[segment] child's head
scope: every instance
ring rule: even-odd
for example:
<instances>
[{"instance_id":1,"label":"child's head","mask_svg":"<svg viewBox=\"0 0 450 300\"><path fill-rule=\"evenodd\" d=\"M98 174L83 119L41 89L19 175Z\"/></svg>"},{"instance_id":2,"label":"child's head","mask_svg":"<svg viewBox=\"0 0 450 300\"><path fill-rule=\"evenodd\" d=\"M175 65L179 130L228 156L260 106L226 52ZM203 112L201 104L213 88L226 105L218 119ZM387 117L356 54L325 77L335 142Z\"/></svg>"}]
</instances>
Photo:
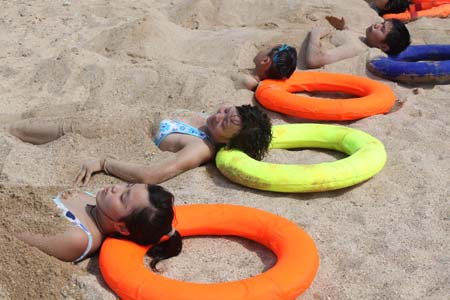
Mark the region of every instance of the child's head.
<instances>
[{"instance_id":1,"label":"child's head","mask_svg":"<svg viewBox=\"0 0 450 300\"><path fill-rule=\"evenodd\" d=\"M244 105L236 107L241 120L241 130L231 138L227 145L228 148L241 150L254 159L261 160L267 152L272 138L271 122L268 116L257 107L249 105Z\"/></svg>"},{"instance_id":2,"label":"child's head","mask_svg":"<svg viewBox=\"0 0 450 300\"><path fill-rule=\"evenodd\" d=\"M409 0L375 0L374 2L376 7L380 10L380 15L381 15L389 13L401 13L407 10L409 6L410 2Z\"/></svg>"},{"instance_id":3,"label":"child's head","mask_svg":"<svg viewBox=\"0 0 450 300\"><path fill-rule=\"evenodd\" d=\"M224 144L229 148L241 150L253 158L259 160L263 158L268 149L272 137L271 130L271 122L267 115L258 108L250 105L235 106L224 107L220 107L216 113L209 116L206 121L208 134L217 144Z\"/></svg>"},{"instance_id":4,"label":"child's head","mask_svg":"<svg viewBox=\"0 0 450 300\"><path fill-rule=\"evenodd\" d=\"M124 237L137 243L143 245L153 245L148 254L153 257L151 264L152 269L156 271L156 265L160 260L169 258L180 253L182 246L181 236L172 226L174 218L174 213L173 206L174 196L162 187L158 185L145 185L148 193L148 205L134 210L127 216L122 219L130 235L125 235ZM161 238L168 234L168 239L160 243Z\"/></svg>"},{"instance_id":5,"label":"child's head","mask_svg":"<svg viewBox=\"0 0 450 300\"><path fill-rule=\"evenodd\" d=\"M371 47L375 47L380 49L384 52L390 55L394 55L402 52L405 48L409 46L410 42L410 35L408 30L404 24L400 21L396 19L389 19L382 23L377 23L370 26L366 29L366 41L367 45Z\"/></svg>"},{"instance_id":6,"label":"child's head","mask_svg":"<svg viewBox=\"0 0 450 300\"><path fill-rule=\"evenodd\" d=\"M281 44L274 47L261 50L254 58L255 67L255 71L260 80L269 79L278 79L289 78L296 68L297 60L297 53L295 48L290 46L286 44Z\"/></svg>"}]
</instances>

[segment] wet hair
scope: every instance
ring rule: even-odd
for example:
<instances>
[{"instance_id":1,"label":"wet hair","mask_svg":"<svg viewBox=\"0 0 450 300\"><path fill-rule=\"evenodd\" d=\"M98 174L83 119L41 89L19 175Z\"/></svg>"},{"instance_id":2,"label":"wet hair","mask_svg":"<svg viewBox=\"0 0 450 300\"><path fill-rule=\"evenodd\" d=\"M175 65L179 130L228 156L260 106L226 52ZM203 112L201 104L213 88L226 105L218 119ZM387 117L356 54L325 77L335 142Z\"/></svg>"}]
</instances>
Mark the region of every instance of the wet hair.
<instances>
[{"instance_id":1,"label":"wet hair","mask_svg":"<svg viewBox=\"0 0 450 300\"><path fill-rule=\"evenodd\" d=\"M270 67L266 73L267 78L272 79L278 79L289 78L296 69L297 61L297 52L295 48L286 44L282 44L281 46L276 46L270 51L268 55L271 59L272 63Z\"/></svg>"},{"instance_id":2,"label":"wet hair","mask_svg":"<svg viewBox=\"0 0 450 300\"><path fill-rule=\"evenodd\" d=\"M261 160L268 151L269 145L272 139L271 122L268 116L257 107L249 105L236 106L241 120L241 130L231 138L227 145L228 148L241 150L251 157L257 160Z\"/></svg>"},{"instance_id":3,"label":"wet hair","mask_svg":"<svg viewBox=\"0 0 450 300\"><path fill-rule=\"evenodd\" d=\"M410 36L409 32L406 26L400 21L396 19L390 19L386 21L392 22L392 28L390 32L386 35L385 43L389 46L389 50L385 51L388 55L393 55L398 54L407 48L411 44Z\"/></svg>"},{"instance_id":4,"label":"wet hair","mask_svg":"<svg viewBox=\"0 0 450 300\"><path fill-rule=\"evenodd\" d=\"M392 13L400 13L405 12L408 8L410 4L410 1L408 0L389 0L385 6L384 9L380 9L379 15L381 16L385 14Z\"/></svg>"},{"instance_id":5,"label":"wet hair","mask_svg":"<svg viewBox=\"0 0 450 300\"><path fill-rule=\"evenodd\" d=\"M128 239L141 245L153 245L147 253L153 258L150 264L153 271L157 271L156 264L160 261L177 255L181 252L182 244L181 236L177 231L169 236L167 240L161 242L161 238L172 231L172 225L174 217L173 203L174 199L173 195L162 187L158 185L148 184L147 188L149 195L149 201L150 205L144 208L136 209L132 213L121 220L125 223L130 234L122 237Z\"/></svg>"}]
</instances>

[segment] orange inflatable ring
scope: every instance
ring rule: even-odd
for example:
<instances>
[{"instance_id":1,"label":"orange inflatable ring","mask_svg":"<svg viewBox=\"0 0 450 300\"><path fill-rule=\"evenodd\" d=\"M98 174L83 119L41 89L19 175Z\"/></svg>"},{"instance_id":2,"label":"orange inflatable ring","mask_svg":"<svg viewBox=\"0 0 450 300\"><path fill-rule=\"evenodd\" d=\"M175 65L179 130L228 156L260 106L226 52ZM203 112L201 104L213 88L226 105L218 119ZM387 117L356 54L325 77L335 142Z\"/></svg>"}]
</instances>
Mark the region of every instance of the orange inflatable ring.
<instances>
[{"instance_id":1,"label":"orange inflatable ring","mask_svg":"<svg viewBox=\"0 0 450 300\"><path fill-rule=\"evenodd\" d=\"M410 5L408 10L402 13L390 14L384 14L383 17L385 19L398 19L404 22L407 22L422 17L436 17L445 18L450 15L450 0L415 0Z\"/></svg>"},{"instance_id":2,"label":"orange inflatable ring","mask_svg":"<svg viewBox=\"0 0 450 300\"><path fill-rule=\"evenodd\" d=\"M124 300L235 300L287 300L294 299L309 287L314 278L318 268L319 260L317 250L313 241L300 227L288 220L268 212L243 206L220 204L196 204L177 207L177 229L182 236L221 235L231 235L250 239L262 244L273 251L277 256L277 262L272 268L261 274L243 280L220 283L204 284L185 282L167 278L157 274L146 268L143 263L143 258L149 247L143 247L126 240L108 238L103 244L99 258L100 270L106 282L115 293Z\"/></svg>"},{"instance_id":3,"label":"orange inflatable ring","mask_svg":"<svg viewBox=\"0 0 450 300\"><path fill-rule=\"evenodd\" d=\"M288 115L303 118L317 120L339 120L337 121L359 119L373 115L385 113L390 110L395 101L395 96L390 87L380 82L357 76L345 74L341 74L317 72L294 72L292 76L286 80L265 80L260 83L255 93L256 98L265 108ZM342 92L358 96L359 98L342 99L312 98L293 94L291 93L303 91Z\"/></svg>"}]
</instances>

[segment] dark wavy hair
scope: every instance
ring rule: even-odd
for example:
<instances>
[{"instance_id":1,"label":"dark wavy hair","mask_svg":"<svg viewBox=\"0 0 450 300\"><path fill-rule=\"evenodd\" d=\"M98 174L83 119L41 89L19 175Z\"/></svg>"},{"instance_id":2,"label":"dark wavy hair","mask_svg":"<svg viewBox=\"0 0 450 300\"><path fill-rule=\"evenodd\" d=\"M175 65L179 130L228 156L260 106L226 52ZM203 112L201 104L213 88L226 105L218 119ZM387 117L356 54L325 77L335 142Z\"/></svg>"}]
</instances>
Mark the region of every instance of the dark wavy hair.
<instances>
[{"instance_id":1,"label":"dark wavy hair","mask_svg":"<svg viewBox=\"0 0 450 300\"><path fill-rule=\"evenodd\" d=\"M234 136L230 140L227 145L228 148L241 150L251 157L257 160L263 159L268 150L272 137L271 122L268 116L257 107L249 105L236 106L241 120L241 130Z\"/></svg>"},{"instance_id":2,"label":"dark wavy hair","mask_svg":"<svg viewBox=\"0 0 450 300\"><path fill-rule=\"evenodd\" d=\"M384 9L380 9L379 15L381 16L385 14L392 13L401 13L406 11L411 3L411 1L407 0L389 0L385 6Z\"/></svg>"},{"instance_id":3,"label":"dark wavy hair","mask_svg":"<svg viewBox=\"0 0 450 300\"><path fill-rule=\"evenodd\" d=\"M177 231L166 240L161 242L161 238L172 231L172 225L174 217L174 212L173 208L174 196L162 187L158 185L148 184L147 188L149 195L149 206L144 208L137 209L121 220L125 223L130 234L122 237L130 240L141 245L154 245L149 249L148 254L153 258L150 264L153 271L157 271L156 264L160 261L177 255L181 252L182 246L181 236Z\"/></svg>"},{"instance_id":4,"label":"dark wavy hair","mask_svg":"<svg viewBox=\"0 0 450 300\"><path fill-rule=\"evenodd\" d=\"M390 19L386 21L393 23L391 31L387 35L385 41L388 46L389 46L389 50L385 51L388 55L394 55L398 54L407 48L411 44L410 36L409 32L406 26L400 21L396 19Z\"/></svg>"},{"instance_id":5,"label":"dark wavy hair","mask_svg":"<svg viewBox=\"0 0 450 300\"><path fill-rule=\"evenodd\" d=\"M268 79L278 79L289 78L296 69L297 61L297 52L295 48L286 44L284 44L275 47L269 52L268 56L272 59L272 63L270 67L266 73Z\"/></svg>"}]
</instances>

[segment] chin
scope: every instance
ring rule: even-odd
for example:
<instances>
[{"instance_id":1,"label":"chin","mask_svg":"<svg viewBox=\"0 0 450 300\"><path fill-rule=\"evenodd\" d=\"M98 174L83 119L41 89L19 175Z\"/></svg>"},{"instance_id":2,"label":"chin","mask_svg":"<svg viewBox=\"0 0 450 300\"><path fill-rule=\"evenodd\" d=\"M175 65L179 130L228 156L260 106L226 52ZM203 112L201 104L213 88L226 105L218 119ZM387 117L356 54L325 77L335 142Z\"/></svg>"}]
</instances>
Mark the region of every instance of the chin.
<instances>
[{"instance_id":1,"label":"chin","mask_svg":"<svg viewBox=\"0 0 450 300\"><path fill-rule=\"evenodd\" d=\"M211 126L211 118L215 115L211 115L207 117L206 122L206 126L208 129L209 130Z\"/></svg>"}]
</instances>

